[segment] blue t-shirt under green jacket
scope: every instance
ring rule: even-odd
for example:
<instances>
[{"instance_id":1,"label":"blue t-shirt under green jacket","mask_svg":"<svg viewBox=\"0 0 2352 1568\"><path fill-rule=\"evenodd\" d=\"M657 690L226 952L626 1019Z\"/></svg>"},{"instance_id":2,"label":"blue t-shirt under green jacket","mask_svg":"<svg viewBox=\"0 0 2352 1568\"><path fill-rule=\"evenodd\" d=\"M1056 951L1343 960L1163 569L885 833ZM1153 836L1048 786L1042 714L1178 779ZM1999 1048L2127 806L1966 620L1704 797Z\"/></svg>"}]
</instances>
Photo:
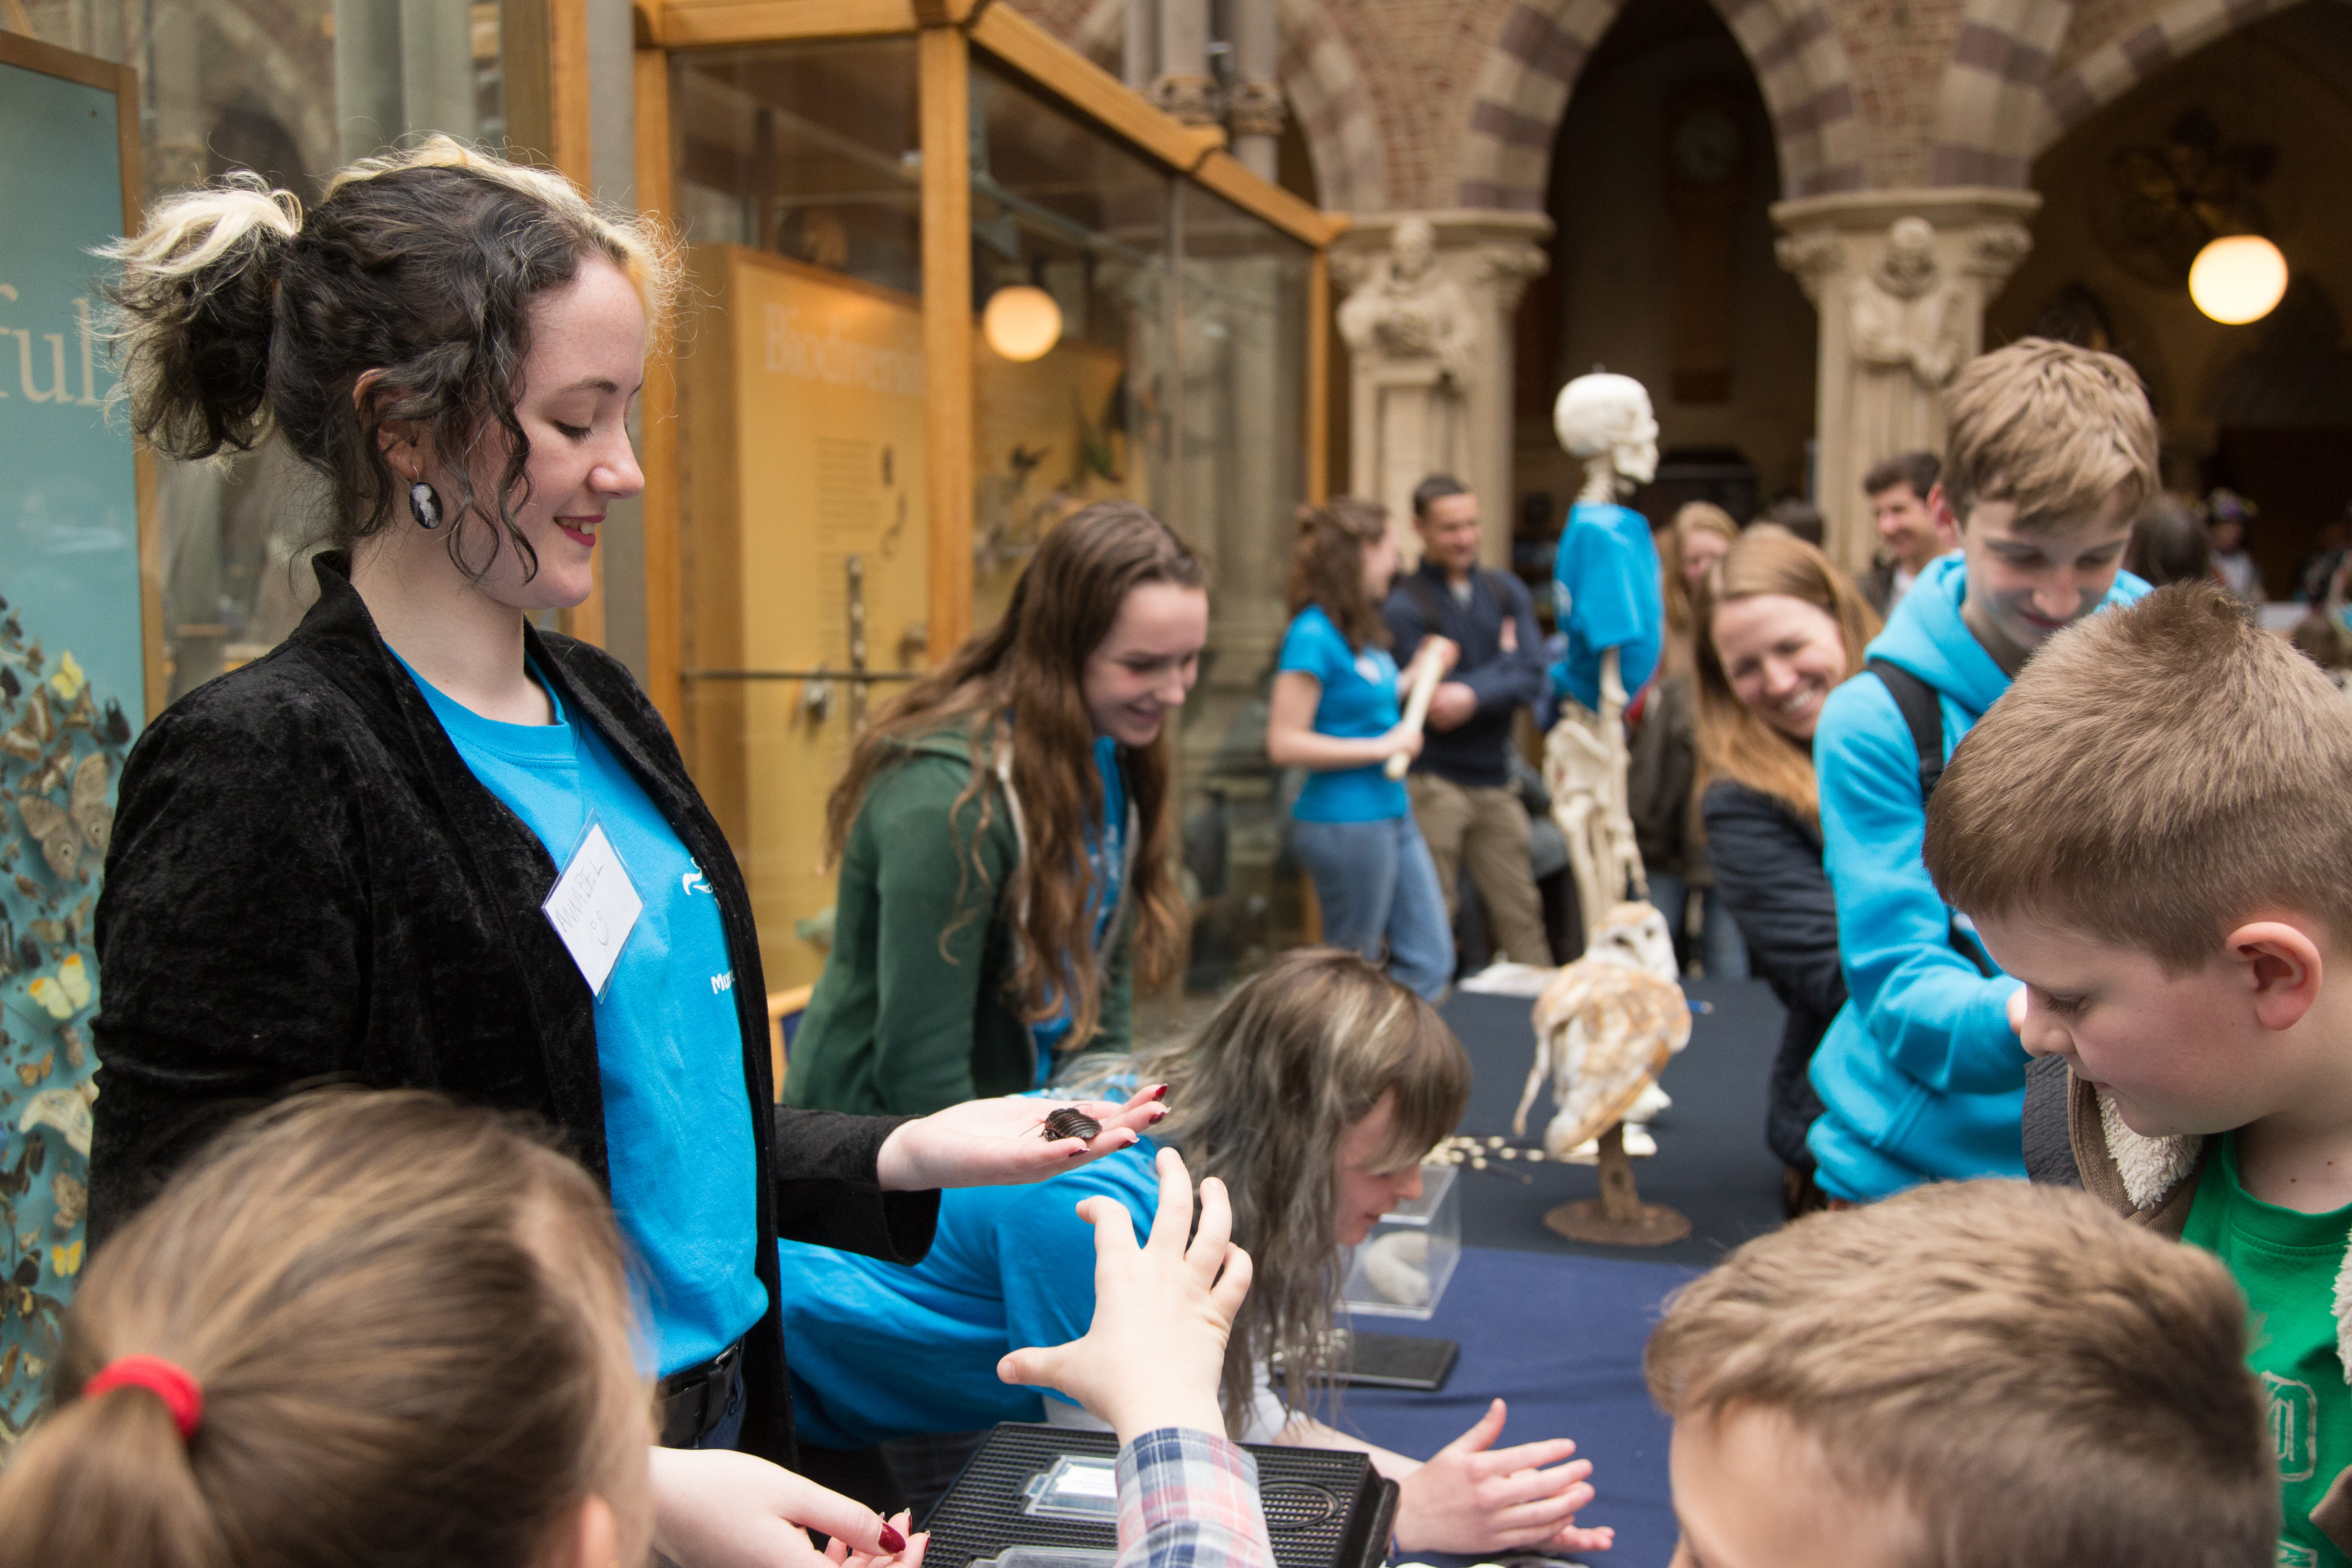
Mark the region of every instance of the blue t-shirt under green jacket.
<instances>
[{"instance_id":1,"label":"blue t-shirt under green jacket","mask_svg":"<svg viewBox=\"0 0 2352 1568\"><path fill-rule=\"evenodd\" d=\"M1045 1418L1040 1391L999 1381L996 1364L1011 1349L1064 1343L1087 1333L1094 1312L1095 1233L1075 1206L1089 1195L1108 1194L1129 1209L1139 1240L1147 1237L1157 1205L1156 1145L1147 1138L1135 1146L1034 1184L954 1189L942 1193L934 1242L919 1265L909 1268L791 1241L779 1242L785 1340L798 1433L803 1442L849 1449L919 1433L978 1430L1003 1421L1036 1422Z\"/></svg>"},{"instance_id":2,"label":"blue t-shirt under green jacket","mask_svg":"<svg viewBox=\"0 0 2352 1568\"><path fill-rule=\"evenodd\" d=\"M1127 807L1125 786L1118 759L1118 741L1107 735L1096 740L1094 756L1103 797L1103 820L1086 836L1090 881L1089 907L1094 916L1091 937L1094 945L1100 949L1118 907L1124 872ZM1074 1026L1066 999L1060 1014L1030 1026L1037 1055L1035 1088L1043 1088L1055 1071L1056 1049Z\"/></svg>"},{"instance_id":3,"label":"blue t-shirt under green jacket","mask_svg":"<svg viewBox=\"0 0 2352 1568\"><path fill-rule=\"evenodd\" d=\"M1565 656L1552 671L1555 690L1596 710L1600 708L1599 676L1602 651L1612 647L1620 649L1619 678L1629 697L1646 684L1656 668L1663 644L1664 610L1659 562L1647 521L1641 513L1614 504L1580 503L1572 507L1555 555L1553 591L1557 623L1568 639Z\"/></svg>"},{"instance_id":4,"label":"blue t-shirt under green jacket","mask_svg":"<svg viewBox=\"0 0 2352 1568\"><path fill-rule=\"evenodd\" d=\"M469 770L531 829L562 868L593 823L600 824L644 905L594 1009L613 1203L620 1227L645 1267L643 1314L652 1337L653 1364L663 1376L711 1358L756 1324L766 1310L766 1291L757 1277L756 1159L729 950L717 901L687 849L651 800L592 726L572 722L551 689L556 722L538 727L487 720L443 694L409 670Z\"/></svg>"},{"instance_id":5,"label":"blue t-shirt under green jacket","mask_svg":"<svg viewBox=\"0 0 2352 1568\"><path fill-rule=\"evenodd\" d=\"M1311 674L1321 685L1312 727L1315 732L1344 739L1371 739L1383 735L1399 724L1398 668L1389 650L1375 647L1359 652L1350 647L1322 608L1310 605L1292 620L1280 650L1278 669ZM1369 821L1401 817L1411 809L1403 783L1387 778L1380 763L1349 769L1312 772L1293 810L1299 820L1327 822Z\"/></svg>"}]
</instances>

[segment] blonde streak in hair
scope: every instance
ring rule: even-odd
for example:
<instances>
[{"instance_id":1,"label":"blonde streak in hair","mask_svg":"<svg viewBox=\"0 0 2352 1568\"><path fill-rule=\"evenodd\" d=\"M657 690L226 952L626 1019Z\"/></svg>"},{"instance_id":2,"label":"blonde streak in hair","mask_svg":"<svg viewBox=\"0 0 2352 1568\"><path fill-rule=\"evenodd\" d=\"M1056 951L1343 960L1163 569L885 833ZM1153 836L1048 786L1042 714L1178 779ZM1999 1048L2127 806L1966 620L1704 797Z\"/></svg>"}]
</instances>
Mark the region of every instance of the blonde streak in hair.
<instances>
[{"instance_id":1,"label":"blonde streak in hair","mask_svg":"<svg viewBox=\"0 0 2352 1568\"><path fill-rule=\"evenodd\" d=\"M290 193L278 189L268 194L240 186L209 188L174 198L160 205L139 235L100 248L99 255L121 262L134 282L163 281L191 276L207 268L258 229L289 240L300 232L301 212L299 200Z\"/></svg>"}]
</instances>

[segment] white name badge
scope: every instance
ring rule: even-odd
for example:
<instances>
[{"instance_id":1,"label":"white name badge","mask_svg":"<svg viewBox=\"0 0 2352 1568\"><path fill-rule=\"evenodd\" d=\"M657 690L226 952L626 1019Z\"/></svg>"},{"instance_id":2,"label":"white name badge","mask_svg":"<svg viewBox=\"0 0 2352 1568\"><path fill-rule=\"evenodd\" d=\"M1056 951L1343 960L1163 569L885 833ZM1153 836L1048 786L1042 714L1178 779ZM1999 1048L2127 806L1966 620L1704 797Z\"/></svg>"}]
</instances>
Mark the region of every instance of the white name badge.
<instances>
[{"instance_id":1,"label":"white name badge","mask_svg":"<svg viewBox=\"0 0 2352 1568\"><path fill-rule=\"evenodd\" d=\"M600 824L593 824L541 908L595 994L600 995L642 910L643 904Z\"/></svg>"}]
</instances>

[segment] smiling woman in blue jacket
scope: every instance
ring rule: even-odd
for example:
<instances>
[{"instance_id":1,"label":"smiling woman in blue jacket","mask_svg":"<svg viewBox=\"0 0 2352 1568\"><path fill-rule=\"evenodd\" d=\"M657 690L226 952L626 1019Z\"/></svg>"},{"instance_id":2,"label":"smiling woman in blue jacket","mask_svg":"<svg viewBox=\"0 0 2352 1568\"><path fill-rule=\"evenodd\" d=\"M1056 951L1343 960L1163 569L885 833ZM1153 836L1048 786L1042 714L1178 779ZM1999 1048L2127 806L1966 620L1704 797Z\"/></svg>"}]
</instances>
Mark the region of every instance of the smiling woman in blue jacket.
<instances>
[{"instance_id":1,"label":"smiling woman in blue jacket","mask_svg":"<svg viewBox=\"0 0 2352 1568\"><path fill-rule=\"evenodd\" d=\"M2020 1133L2026 1058L2015 1028L2022 989L1995 967L1967 924L1941 900L1922 862L1927 798L1955 743L2001 695L2032 650L2059 628L2104 606L2139 598L2147 585L2120 569L2135 514L2158 487L2156 424L2134 371L2116 356L2030 338L1973 361L1949 395L1948 465L1929 505L1961 549L1929 564L1868 649L1870 669L1829 695L1814 739L1822 830L1849 998L1822 1041L1810 1075L1825 1109L1807 1137L1822 1189L1833 1198L1869 1202L1928 1180L2025 1175Z\"/></svg>"}]
</instances>

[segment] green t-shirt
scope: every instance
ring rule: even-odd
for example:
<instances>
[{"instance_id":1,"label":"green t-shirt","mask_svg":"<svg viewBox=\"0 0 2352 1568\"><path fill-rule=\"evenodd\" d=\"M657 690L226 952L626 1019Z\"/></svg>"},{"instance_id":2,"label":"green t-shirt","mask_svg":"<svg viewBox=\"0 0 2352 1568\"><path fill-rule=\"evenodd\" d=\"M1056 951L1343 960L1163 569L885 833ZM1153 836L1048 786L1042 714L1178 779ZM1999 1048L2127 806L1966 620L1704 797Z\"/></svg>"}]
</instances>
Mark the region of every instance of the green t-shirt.
<instances>
[{"instance_id":1,"label":"green t-shirt","mask_svg":"<svg viewBox=\"0 0 2352 1568\"><path fill-rule=\"evenodd\" d=\"M2250 1365L2268 1395L2270 1426L2282 1479L2284 1527L2275 1560L2280 1568L2347 1568L2348 1561L2308 1518L2340 1471L2352 1465L2352 1394L2339 1353L2333 1304L2336 1280L2345 1260L2352 1205L2328 1214L2303 1214L2249 1196L2240 1183L2235 1133L2229 1133L2201 1176L2184 1227L2184 1238L2221 1258L2251 1305Z\"/></svg>"}]
</instances>

